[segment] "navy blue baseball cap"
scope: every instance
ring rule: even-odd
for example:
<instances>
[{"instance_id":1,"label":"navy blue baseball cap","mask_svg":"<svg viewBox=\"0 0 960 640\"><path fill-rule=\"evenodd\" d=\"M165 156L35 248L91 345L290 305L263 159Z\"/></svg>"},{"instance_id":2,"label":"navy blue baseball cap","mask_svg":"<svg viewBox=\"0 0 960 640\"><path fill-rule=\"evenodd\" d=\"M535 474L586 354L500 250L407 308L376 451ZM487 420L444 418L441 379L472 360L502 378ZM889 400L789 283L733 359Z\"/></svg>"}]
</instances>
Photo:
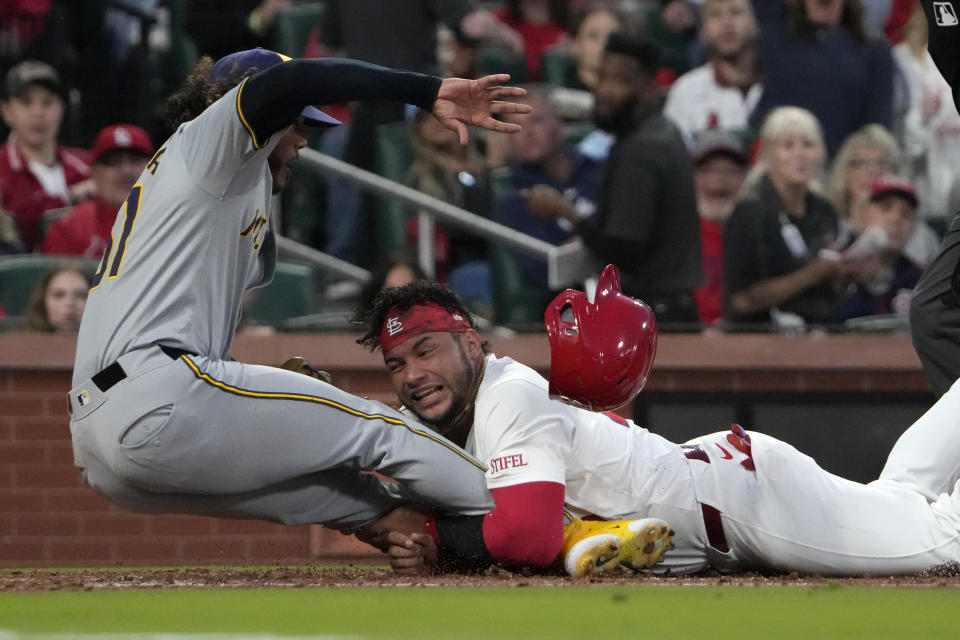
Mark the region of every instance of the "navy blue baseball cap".
<instances>
[{"instance_id":1,"label":"navy blue baseball cap","mask_svg":"<svg viewBox=\"0 0 960 640\"><path fill-rule=\"evenodd\" d=\"M291 60L291 58L279 53L258 47L258 48L232 53L218 60L213 66L210 73L210 79L214 81L236 77L237 81L248 69L255 68L261 71L280 63ZM327 127L343 124L313 106L307 106L301 113L305 123L309 125Z\"/></svg>"}]
</instances>

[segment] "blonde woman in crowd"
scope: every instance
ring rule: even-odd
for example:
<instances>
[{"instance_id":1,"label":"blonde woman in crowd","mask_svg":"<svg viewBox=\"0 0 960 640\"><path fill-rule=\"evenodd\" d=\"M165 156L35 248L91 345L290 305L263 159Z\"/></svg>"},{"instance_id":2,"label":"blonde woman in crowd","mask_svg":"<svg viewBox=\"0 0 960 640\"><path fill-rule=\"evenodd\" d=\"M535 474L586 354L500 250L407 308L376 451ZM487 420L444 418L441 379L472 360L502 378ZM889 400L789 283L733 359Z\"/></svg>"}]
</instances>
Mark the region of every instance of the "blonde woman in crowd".
<instances>
[{"instance_id":1,"label":"blonde woman in crowd","mask_svg":"<svg viewBox=\"0 0 960 640\"><path fill-rule=\"evenodd\" d=\"M854 205L868 199L872 183L882 175L901 172L902 154L895 137L885 128L872 123L860 129L846 138L833 161L827 184L827 195L838 214L846 234L851 230L851 212ZM925 224L918 223L904 251L916 264L927 265L936 253L939 242L937 235Z\"/></svg>"},{"instance_id":2,"label":"blonde woman in crowd","mask_svg":"<svg viewBox=\"0 0 960 640\"><path fill-rule=\"evenodd\" d=\"M730 323L760 326L790 327L830 322L837 297L834 281L841 275L845 261L823 258L824 250L833 249L839 235L839 224L836 212L828 200L817 193L815 187L823 169L825 146L820 125L813 113L798 107L780 107L770 113L760 130L760 147L756 164L747 177L744 193L724 227L724 265L725 319Z\"/></svg>"}]
</instances>

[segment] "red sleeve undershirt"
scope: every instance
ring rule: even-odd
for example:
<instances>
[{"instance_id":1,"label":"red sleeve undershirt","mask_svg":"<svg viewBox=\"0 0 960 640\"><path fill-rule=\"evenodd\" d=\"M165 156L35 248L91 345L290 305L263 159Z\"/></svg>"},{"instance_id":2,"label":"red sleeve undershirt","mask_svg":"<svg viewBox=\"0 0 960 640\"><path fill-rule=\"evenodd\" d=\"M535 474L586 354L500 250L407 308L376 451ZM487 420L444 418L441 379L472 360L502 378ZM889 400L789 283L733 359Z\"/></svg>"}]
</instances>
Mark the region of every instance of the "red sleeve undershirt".
<instances>
[{"instance_id":1,"label":"red sleeve undershirt","mask_svg":"<svg viewBox=\"0 0 960 640\"><path fill-rule=\"evenodd\" d=\"M483 543L494 560L504 563L543 566L551 564L560 553L563 540L563 520L565 489L562 484L551 482L530 482L491 490L496 507L484 516L482 524ZM439 543L434 518L428 518L427 530Z\"/></svg>"}]
</instances>

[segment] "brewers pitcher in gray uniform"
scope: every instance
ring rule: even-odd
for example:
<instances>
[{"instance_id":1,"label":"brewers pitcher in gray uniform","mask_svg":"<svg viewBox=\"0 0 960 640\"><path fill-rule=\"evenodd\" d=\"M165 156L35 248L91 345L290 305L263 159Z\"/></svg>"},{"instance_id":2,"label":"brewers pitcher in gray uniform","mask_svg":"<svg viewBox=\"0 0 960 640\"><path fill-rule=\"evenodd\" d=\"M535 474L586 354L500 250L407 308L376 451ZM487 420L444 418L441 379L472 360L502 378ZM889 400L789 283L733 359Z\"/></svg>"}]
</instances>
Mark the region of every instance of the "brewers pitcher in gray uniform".
<instances>
[{"instance_id":1,"label":"brewers pitcher in gray uniform","mask_svg":"<svg viewBox=\"0 0 960 640\"><path fill-rule=\"evenodd\" d=\"M230 351L245 292L270 281L276 261L275 222L270 199L289 181L290 165L306 142L304 127L338 123L311 105L372 98L410 103L428 110L466 141L467 123L509 133L519 127L493 120L492 113L526 113L529 108L503 99L523 94L521 89L498 86L510 78L500 74L475 80L444 79L345 60L291 60L265 49L233 53L214 64L205 57L167 106L177 131L158 149L120 209L92 287L81 326L69 402L75 459L90 486L118 505L140 512L174 512L263 519L289 524L320 523L349 533L389 513L399 503L367 469L381 472L399 481L402 495L451 513L480 514L492 508L481 465L447 440L384 405L347 394L319 380L281 369L232 361Z\"/></svg>"}]
</instances>

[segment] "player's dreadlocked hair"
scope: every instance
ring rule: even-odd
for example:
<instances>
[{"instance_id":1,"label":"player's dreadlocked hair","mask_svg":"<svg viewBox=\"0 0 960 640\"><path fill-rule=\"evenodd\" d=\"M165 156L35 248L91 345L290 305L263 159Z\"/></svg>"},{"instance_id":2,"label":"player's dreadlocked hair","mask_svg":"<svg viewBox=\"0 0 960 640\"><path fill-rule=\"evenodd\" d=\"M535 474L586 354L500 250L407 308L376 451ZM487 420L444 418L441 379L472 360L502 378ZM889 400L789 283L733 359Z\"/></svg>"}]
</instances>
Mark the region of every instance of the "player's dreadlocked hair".
<instances>
[{"instance_id":1,"label":"player's dreadlocked hair","mask_svg":"<svg viewBox=\"0 0 960 640\"><path fill-rule=\"evenodd\" d=\"M467 318L472 328L476 330L476 325L470 312L454 291L444 284L432 281L421 280L399 287L387 288L378 293L370 304L355 311L353 322L366 330L366 334L356 341L371 352L380 348L380 333L388 311L395 307L402 311L418 304L432 302L451 312L456 312ZM484 340L481 345L484 354L490 353L490 344Z\"/></svg>"},{"instance_id":2,"label":"player's dreadlocked hair","mask_svg":"<svg viewBox=\"0 0 960 640\"><path fill-rule=\"evenodd\" d=\"M210 81L210 73L214 63L210 56L203 56L180 87L167 98L164 107L164 121L171 131L175 131L180 125L197 117L208 107L247 77L256 73L257 68L251 68L239 76L232 75L214 82Z\"/></svg>"}]
</instances>

